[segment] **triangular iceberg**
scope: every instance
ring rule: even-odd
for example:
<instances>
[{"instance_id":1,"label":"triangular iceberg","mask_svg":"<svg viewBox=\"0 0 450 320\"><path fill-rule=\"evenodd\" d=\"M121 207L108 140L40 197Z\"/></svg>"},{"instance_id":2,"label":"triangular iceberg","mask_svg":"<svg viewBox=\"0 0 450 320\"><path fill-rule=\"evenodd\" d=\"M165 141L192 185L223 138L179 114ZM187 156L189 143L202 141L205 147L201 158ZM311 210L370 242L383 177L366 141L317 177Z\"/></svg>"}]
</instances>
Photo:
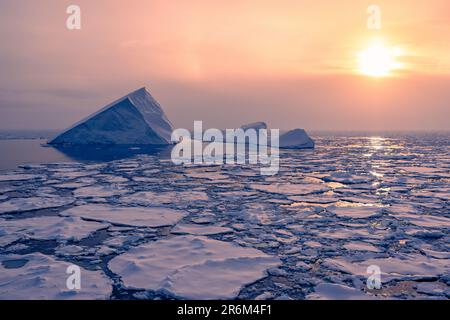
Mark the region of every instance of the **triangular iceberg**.
<instances>
[{"instance_id":1,"label":"triangular iceberg","mask_svg":"<svg viewBox=\"0 0 450 320\"><path fill-rule=\"evenodd\" d=\"M144 87L117 100L69 128L50 141L49 144L94 145L163 145L172 144L171 139L173 127L159 104Z\"/></svg>"}]
</instances>

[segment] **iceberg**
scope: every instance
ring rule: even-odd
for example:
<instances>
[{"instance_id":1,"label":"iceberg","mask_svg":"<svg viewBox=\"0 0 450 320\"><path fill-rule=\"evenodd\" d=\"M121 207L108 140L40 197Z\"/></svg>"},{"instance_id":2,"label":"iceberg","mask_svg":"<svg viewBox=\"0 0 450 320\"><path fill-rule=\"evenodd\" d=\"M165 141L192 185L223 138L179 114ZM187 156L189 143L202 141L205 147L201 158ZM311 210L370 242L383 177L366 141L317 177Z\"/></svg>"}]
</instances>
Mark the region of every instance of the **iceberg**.
<instances>
[{"instance_id":1,"label":"iceberg","mask_svg":"<svg viewBox=\"0 0 450 320\"><path fill-rule=\"evenodd\" d=\"M279 142L279 147L287 149L298 149L313 148L315 147L315 143L309 136L304 129L295 129L284 133L280 135ZM262 130L268 130L268 125L264 122L260 121L261 122L257 122L248 124L239 127L244 130L253 129L257 131ZM262 142L258 142L258 144L265 143L264 138ZM268 138L270 138L270 132L268 131Z\"/></svg>"},{"instance_id":2,"label":"iceberg","mask_svg":"<svg viewBox=\"0 0 450 320\"><path fill-rule=\"evenodd\" d=\"M56 145L163 145L172 144L171 139L171 134L174 128L159 104L144 87L111 103L95 113L75 124L50 141L49 144Z\"/></svg>"},{"instance_id":3,"label":"iceberg","mask_svg":"<svg viewBox=\"0 0 450 320\"><path fill-rule=\"evenodd\" d=\"M246 130L250 129L254 129L258 131L258 130L265 129L267 130L268 128L266 123L264 122L257 122L249 124L248 124L241 126L241 129Z\"/></svg>"},{"instance_id":4,"label":"iceberg","mask_svg":"<svg viewBox=\"0 0 450 320\"><path fill-rule=\"evenodd\" d=\"M295 149L314 148L315 143L309 136L304 129L295 129L290 131L289 131L280 135L280 141L279 146L280 148Z\"/></svg>"}]
</instances>

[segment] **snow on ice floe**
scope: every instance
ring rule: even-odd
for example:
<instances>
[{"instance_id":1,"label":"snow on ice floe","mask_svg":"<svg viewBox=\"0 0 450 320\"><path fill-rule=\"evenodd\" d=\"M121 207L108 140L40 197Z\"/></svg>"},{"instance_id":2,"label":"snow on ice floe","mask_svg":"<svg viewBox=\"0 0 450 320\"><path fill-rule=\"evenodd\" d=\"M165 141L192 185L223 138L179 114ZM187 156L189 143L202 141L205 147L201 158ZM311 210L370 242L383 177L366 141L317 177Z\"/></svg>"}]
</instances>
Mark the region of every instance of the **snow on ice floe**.
<instances>
[{"instance_id":1,"label":"snow on ice floe","mask_svg":"<svg viewBox=\"0 0 450 320\"><path fill-rule=\"evenodd\" d=\"M75 216L96 221L109 222L115 224L139 227L157 227L170 226L176 223L186 215L186 213L182 211L159 207L144 208L142 207L117 207L106 205L84 205L65 210L60 214L64 216Z\"/></svg>"},{"instance_id":2,"label":"snow on ice floe","mask_svg":"<svg viewBox=\"0 0 450 320\"><path fill-rule=\"evenodd\" d=\"M243 285L251 283L266 276L266 269L280 265L280 261L277 257L271 256L252 248L245 248L226 242L210 239L205 237L187 236L178 236L171 238L148 243L134 248L127 252L112 259L108 265L111 271L119 275L127 287L166 292L177 297L189 299L231 299L237 297Z\"/></svg>"},{"instance_id":3,"label":"snow on ice floe","mask_svg":"<svg viewBox=\"0 0 450 320\"><path fill-rule=\"evenodd\" d=\"M202 171L192 171L184 175L187 177L199 179L207 179L216 181L221 180L227 180L229 177L225 175L218 172Z\"/></svg>"},{"instance_id":4,"label":"snow on ice floe","mask_svg":"<svg viewBox=\"0 0 450 320\"><path fill-rule=\"evenodd\" d=\"M254 197L258 196L258 194L257 192L247 191L224 191L226 192L222 192L218 193L219 196L225 199L230 200L238 200L238 199Z\"/></svg>"},{"instance_id":5,"label":"snow on ice floe","mask_svg":"<svg viewBox=\"0 0 450 320\"><path fill-rule=\"evenodd\" d=\"M164 145L171 144L171 135L173 128L160 105L150 94L144 87L131 93L108 105L85 119L82 120L60 134L48 143L53 144L66 144L87 145L91 144L114 145L122 144L131 145L147 144L156 145Z\"/></svg>"},{"instance_id":6,"label":"snow on ice floe","mask_svg":"<svg viewBox=\"0 0 450 320\"><path fill-rule=\"evenodd\" d=\"M0 230L0 248L8 246L13 243L21 239L22 237L21 235L11 234L6 235L2 235Z\"/></svg>"},{"instance_id":7,"label":"snow on ice floe","mask_svg":"<svg viewBox=\"0 0 450 320\"><path fill-rule=\"evenodd\" d=\"M253 184L250 186L252 189L270 193L274 193L286 195L305 195L318 193L322 193L331 190L328 186L324 184L292 184L290 183L282 184L276 183L278 184L263 185L257 184Z\"/></svg>"},{"instance_id":8,"label":"snow on ice floe","mask_svg":"<svg viewBox=\"0 0 450 320\"><path fill-rule=\"evenodd\" d=\"M360 290L354 288L339 284L331 283L321 283L314 288L314 293L309 294L306 299L317 300L369 300L374 299L374 296L371 296Z\"/></svg>"},{"instance_id":9,"label":"snow on ice floe","mask_svg":"<svg viewBox=\"0 0 450 320\"><path fill-rule=\"evenodd\" d=\"M419 294L420 293L432 296L440 296L445 297L447 293L448 296L448 290L444 284L440 283L418 283L415 287L415 288Z\"/></svg>"},{"instance_id":10,"label":"snow on ice floe","mask_svg":"<svg viewBox=\"0 0 450 320\"><path fill-rule=\"evenodd\" d=\"M68 183L63 183L52 185L54 188L67 189L80 189L84 187L90 186L93 183L79 182L66 182Z\"/></svg>"},{"instance_id":11,"label":"snow on ice floe","mask_svg":"<svg viewBox=\"0 0 450 320\"><path fill-rule=\"evenodd\" d=\"M208 201L208 196L205 192L201 191L192 191L186 190L188 191L157 192L149 191L139 192L132 195L121 197L120 201L125 204L130 204L146 206L165 205L173 204L177 205L188 204L195 202L203 201Z\"/></svg>"},{"instance_id":12,"label":"snow on ice floe","mask_svg":"<svg viewBox=\"0 0 450 320\"><path fill-rule=\"evenodd\" d=\"M450 201L450 191L441 189L439 190L415 190L411 192L411 195L421 198L436 198L445 201Z\"/></svg>"},{"instance_id":13,"label":"snow on ice floe","mask_svg":"<svg viewBox=\"0 0 450 320\"><path fill-rule=\"evenodd\" d=\"M345 172L335 172L331 174L324 176L323 179L324 181L337 182L344 184L353 184L366 183L370 182L374 180L373 176L367 175L357 175Z\"/></svg>"},{"instance_id":14,"label":"snow on ice floe","mask_svg":"<svg viewBox=\"0 0 450 320\"><path fill-rule=\"evenodd\" d=\"M350 251L357 251L376 252L381 252L381 250L373 245L372 244L358 241L353 241L355 242L350 242L344 245L343 248Z\"/></svg>"},{"instance_id":15,"label":"snow on ice floe","mask_svg":"<svg viewBox=\"0 0 450 320\"><path fill-rule=\"evenodd\" d=\"M5 230L4 224L6 220L0 218L0 248L5 247L21 239L22 235L19 234L19 235L11 233L7 230Z\"/></svg>"},{"instance_id":16,"label":"snow on ice floe","mask_svg":"<svg viewBox=\"0 0 450 320\"><path fill-rule=\"evenodd\" d=\"M56 208L61 207L72 204L76 200L69 197L31 197L29 198L16 198L8 200L4 202L0 203L0 214L11 213L15 213L31 211L43 209Z\"/></svg>"},{"instance_id":17,"label":"snow on ice floe","mask_svg":"<svg viewBox=\"0 0 450 320\"><path fill-rule=\"evenodd\" d=\"M420 279L437 277L450 274L450 259L436 259L417 254L407 254L399 257L378 258L374 258L363 261L356 261L352 262L350 259L340 258L328 258L323 261L326 266L339 271L355 275L366 278L367 274L367 268L372 265L375 265L379 267L382 273L381 277L383 282L387 282L393 280Z\"/></svg>"},{"instance_id":18,"label":"snow on ice floe","mask_svg":"<svg viewBox=\"0 0 450 320\"><path fill-rule=\"evenodd\" d=\"M34 253L25 255L4 255L0 256L0 299L35 300L43 300L108 299L112 291L112 281L101 271L91 271L80 267L81 275L81 290L71 290L67 288L66 282L68 277L67 270L71 264L67 262L55 260L54 258L40 253Z\"/></svg>"},{"instance_id":19,"label":"snow on ice floe","mask_svg":"<svg viewBox=\"0 0 450 320\"><path fill-rule=\"evenodd\" d=\"M65 171L55 173L51 178L63 180L68 180L78 178L94 176L95 175L99 173L96 171L78 171L78 167L77 169Z\"/></svg>"},{"instance_id":20,"label":"snow on ice floe","mask_svg":"<svg viewBox=\"0 0 450 320\"><path fill-rule=\"evenodd\" d=\"M409 166L401 166L396 169L398 169L404 171L408 173L424 175L431 175L438 174L444 171L442 168L423 167Z\"/></svg>"},{"instance_id":21,"label":"snow on ice floe","mask_svg":"<svg viewBox=\"0 0 450 320\"><path fill-rule=\"evenodd\" d=\"M36 180L42 180L46 178L45 176L36 174L22 174L19 173L15 174L4 174L0 175L0 182L11 181L17 181Z\"/></svg>"},{"instance_id":22,"label":"snow on ice floe","mask_svg":"<svg viewBox=\"0 0 450 320\"><path fill-rule=\"evenodd\" d=\"M271 205L263 203L256 204L247 204L243 206L242 211L242 217L244 217L246 222L253 224L263 225L270 224L276 219L276 212ZM246 228L249 226L247 224Z\"/></svg>"},{"instance_id":23,"label":"snow on ice floe","mask_svg":"<svg viewBox=\"0 0 450 320\"><path fill-rule=\"evenodd\" d=\"M393 214L391 215L399 219L404 222L408 222L417 226L421 227L444 228L450 228L450 219L442 216L436 216L424 214L414 214L402 213L400 214Z\"/></svg>"},{"instance_id":24,"label":"snow on ice floe","mask_svg":"<svg viewBox=\"0 0 450 320\"><path fill-rule=\"evenodd\" d=\"M113 183L122 183L127 182L130 180L126 178L121 176L113 175L101 174L103 175L98 175L97 174L96 179L100 180L104 182Z\"/></svg>"},{"instance_id":25,"label":"snow on ice floe","mask_svg":"<svg viewBox=\"0 0 450 320\"><path fill-rule=\"evenodd\" d=\"M370 230L366 227L352 228L344 228L330 228L328 229L324 228L320 230L315 231L316 237L319 237L327 239L340 240L358 240L358 241L362 239L381 240L388 234L386 230Z\"/></svg>"},{"instance_id":26,"label":"snow on ice floe","mask_svg":"<svg viewBox=\"0 0 450 320\"><path fill-rule=\"evenodd\" d=\"M228 233L233 231L233 229L225 227L205 225L187 224L178 224L172 229L171 233L176 234L182 234L201 235L205 236L208 235L212 235Z\"/></svg>"},{"instance_id":27,"label":"snow on ice floe","mask_svg":"<svg viewBox=\"0 0 450 320\"><path fill-rule=\"evenodd\" d=\"M328 211L340 217L354 218L358 219L359 218L366 218L378 216L381 214L380 208L373 206L333 206L327 208L327 212Z\"/></svg>"},{"instance_id":28,"label":"snow on ice floe","mask_svg":"<svg viewBox=\"0 0 450 320\"><path fill-rule=\"evenodd\" d=\"M450 259L450 250L447 250L450 248L449 246L442 248L442 251L435 250L432 246L428 245L422 245L420 249L429 257L439 259Z\"/></svg>"},{"instance_id":29,"label":"snow on ice floe","mask_svg":"<svg viewBox=\"0 0 450 320\"><path fill-rule=\"evenodd\" d=\"M112 185L89 186L76 189L73 193L76 198L104 198L123 195L131 191L123 187L115 184L111 184Z\"/></svg>"},{"instance_id":30,"label":"snow on ice floe","mask_svg":"<svg viewBox=\"0 0 450 320\"><path fill-rule=\"evenodd\" d=\"M2 194L16 190L16 188L11 186L0 186L0 194Z\"/></svg>"},{"instance_id":31,"label":"snow on ice floe","mask_svg":"<svg viewBox=\"0 0 450 320\"><path fill-rule=\"evenodd\" d=\"M0 236L2 232L7 235L12 235L20 237L43 240L73 240L77 241L87 237L96 231L110 226L107 224L89 221L84 221L77 217L42 216L44 217L38 217L22 219L6 220L1 221L0 228Z\"/></svg>"}]
</instances>

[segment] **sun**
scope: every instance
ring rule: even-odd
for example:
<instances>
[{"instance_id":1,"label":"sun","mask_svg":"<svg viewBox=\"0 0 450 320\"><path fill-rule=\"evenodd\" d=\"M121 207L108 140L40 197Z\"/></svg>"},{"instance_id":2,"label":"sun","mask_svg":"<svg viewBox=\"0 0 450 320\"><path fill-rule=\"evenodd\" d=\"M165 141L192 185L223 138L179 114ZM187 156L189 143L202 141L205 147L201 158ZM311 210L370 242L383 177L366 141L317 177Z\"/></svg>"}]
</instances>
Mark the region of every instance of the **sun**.
<instances>
[{"instance_id":1,"label":"sun","mask_svg":"<svg viewBox=\"0 0 450 320\"><path fill-rule=\"evenodd\" d=\"M371 44L368 48L358 53L358 59L359 71L361 74L373 77L386 77L392 75L393 72L401 67L401 63L396 60L401 54L400 48L396 47L391 47L384 45L381 41L376 41Z\"/></svg>"}]
</instances>

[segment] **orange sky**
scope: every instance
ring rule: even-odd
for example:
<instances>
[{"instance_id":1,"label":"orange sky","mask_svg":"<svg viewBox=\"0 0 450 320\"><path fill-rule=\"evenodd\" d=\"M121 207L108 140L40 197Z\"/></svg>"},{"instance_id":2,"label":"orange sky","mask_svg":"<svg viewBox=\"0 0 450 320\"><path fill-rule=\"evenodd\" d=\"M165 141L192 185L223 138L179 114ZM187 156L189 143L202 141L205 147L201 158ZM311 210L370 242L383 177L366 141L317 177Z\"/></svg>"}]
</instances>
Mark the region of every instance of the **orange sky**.
<instances>
[{"instance_id":1,"label":"orange sky","mask_svg":"<svg viewBox=\"0 0 450 320\"><path fill-rule=\"evenodd\" d=\"M175 126L191 127L193 120L204 120L209 127L232 127L258 120L267 121L271 127L282 128L303 127L307 129L334 130L350 129L357 130L449 130L450 111L450 2L446 0L410 1L402 0L390 1L254 0L187 0L173 1L139 0L76 0L72 1L52 0L2 0L0 4L0 67L2 71L0 90L0 128L62 128L133 89L146 86L161 103ZM372 78L359 74L356 57L359 51L366 49L372 38L382 38L388 46L397 46L402 49L401 68L387 78ZM66 6L77 3L82 9L82 31L68 31L65 26ZM366 26L366 9L371 4L378 4L382 14L382 30L368 30Z\"/></svg>"}]
</instances>

